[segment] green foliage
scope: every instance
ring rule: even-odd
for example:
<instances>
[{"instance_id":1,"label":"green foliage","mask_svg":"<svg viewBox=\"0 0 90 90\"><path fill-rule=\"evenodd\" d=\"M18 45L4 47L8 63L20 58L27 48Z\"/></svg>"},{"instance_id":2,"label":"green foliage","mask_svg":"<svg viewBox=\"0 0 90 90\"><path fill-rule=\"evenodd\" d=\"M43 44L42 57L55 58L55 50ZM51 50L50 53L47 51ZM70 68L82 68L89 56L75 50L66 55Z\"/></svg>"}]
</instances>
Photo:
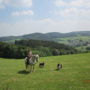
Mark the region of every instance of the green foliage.
<instances>
[{"instance_id":1,"label":"green foliage","mask_svg":"<svg viewBox=\"0 0 90 90\"><path fill-rule=\"evenodd\" d=\"M9 58L22 58L26 57L27 54L29 50L32 50L33 54L39 54L40 57L50 56L54 55L58 55L71 54L77 53L77 50L69 46L63 45L65 44L61 44L54 42L47 41L35 40L18 40L20 41L15 41L15 46L14 44L2 43L1 41L0 46L0 57Z\"/></svg>"},{"instance_id":2,"label":"green foliage","mask_svg":"<svg viewBox=\"0 0 90 90\"><path fill-rule=\"evenodd\" d=\"M72 47L71 47L67 45L62 44L51 41L47 41L35 40L21 40L17 41L16 39L15 44L18 45L28 46L32 48L33 48L34 52L36 52L41 56L45 56L58 55L68 54L72 54L77 53L77 50Z\"/></svg>"},{"instance_id":3,"label":"green foliage","mask_svg":"<svg viewBox=\"0 0 90 90\"><path fill-rule=\"evenodd\" d=\"M53 53L54 56L60 55L60 51L57 49L53 49L52 53Z\"/></svg>"},{"instance_id":4,"label":"green foliage","mask_svg":"<svg viewBox=\"0 0 90 90\"><path fill-rule=\"evenodd\" d=\"M30 49L31 48L21 46L17 46L12 44L4 43L1 42L0 45L0 57L9 58L24 58L27 54Z\"/></svg>"},{"instance_id":5,"label":"green foliage","mask_svg":"<svg viewBox=\"0 0 90 90\"><path fill-rule=\"evenodd\" d=\"M87 48L85 49L90 51L90 47L85 47Z\"/></svg>"},{"instance_id":6,"label":"green foliage","mask_svg":"<svg viewBox=\"0 0 90 90\"><path fill-rule=\"evenodd\" d=\"M52 56L52 54L51 49L47 47L40 46L34 50L39 51L38 55L39 53L39 56L45 57L43 56Z\"/></svg>"},{"instance_id":7,"label":"green foliage","mask_svg":"<svg viewBox=\"0 0 90 90\"><path fill-rule=\"evenodd\" d=\"M70 49L76 50L74 48L67 45L62 44L55 42L51 41L47 41L37 40L21 40L17 41L16 39L15 44L15 45L19 45L28 46L32 48L45 47L47 47L53 49L61 49L72 50Z\"/></svg>"}]
</instances>

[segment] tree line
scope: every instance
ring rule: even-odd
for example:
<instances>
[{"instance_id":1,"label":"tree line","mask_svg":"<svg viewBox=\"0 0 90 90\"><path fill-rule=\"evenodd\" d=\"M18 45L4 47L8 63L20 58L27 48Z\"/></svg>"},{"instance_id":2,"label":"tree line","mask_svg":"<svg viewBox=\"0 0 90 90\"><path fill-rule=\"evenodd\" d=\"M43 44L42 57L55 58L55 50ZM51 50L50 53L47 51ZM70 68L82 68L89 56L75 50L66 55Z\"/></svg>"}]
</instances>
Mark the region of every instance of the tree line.
<instances>
[{"instance_id":1,"label":"tree line","mask_svg":"<svg viewBox=\"0 0 90 90\"><path fill-rule=\"evenodd\" d=\"M32 50L33 54L39 54L39 56L44 57L45 56L49 56L62 55L71 54L78 53L78 51L72 47L64 45L65 44L60 44L55 42L49 41L34 40L19 40L17 41L16 39L15 44L6 43L4 42L0 42L0 57L7 58L25 58L27 54L29 51L30 50Z\"/></svg>"}]
</instances>

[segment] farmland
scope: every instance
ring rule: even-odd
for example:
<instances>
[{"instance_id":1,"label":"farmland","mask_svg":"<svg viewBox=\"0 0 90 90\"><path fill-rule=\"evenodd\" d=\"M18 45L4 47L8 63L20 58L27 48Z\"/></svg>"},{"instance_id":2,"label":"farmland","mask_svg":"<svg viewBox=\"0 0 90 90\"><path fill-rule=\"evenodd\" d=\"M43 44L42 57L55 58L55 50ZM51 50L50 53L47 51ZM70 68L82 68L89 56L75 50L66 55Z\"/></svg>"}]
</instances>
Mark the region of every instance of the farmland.
<instances>
[{"instance_id":1,"label":"farmland","mask_svg":"<svg viewBox=\"0 0 90 90\"><path fill-rule=\"evenodd\" d=\"M45 57L41 57L39 61L36 65L35 67L35 71L33 73L29 73L25 72L24 59L8 59L0 58L0 90L58 90L59 89L64 90L90 90L90 53L86 53L82 54L67 55L59 56L55 56ZM56 69L56 65L59 63L61 63L63 66L62 70L58 71ZM44 62L43 61L45 62L45 67L43 68L39 68L39 66L38 66L40 62Z\"/></svg>"}]
</instances>

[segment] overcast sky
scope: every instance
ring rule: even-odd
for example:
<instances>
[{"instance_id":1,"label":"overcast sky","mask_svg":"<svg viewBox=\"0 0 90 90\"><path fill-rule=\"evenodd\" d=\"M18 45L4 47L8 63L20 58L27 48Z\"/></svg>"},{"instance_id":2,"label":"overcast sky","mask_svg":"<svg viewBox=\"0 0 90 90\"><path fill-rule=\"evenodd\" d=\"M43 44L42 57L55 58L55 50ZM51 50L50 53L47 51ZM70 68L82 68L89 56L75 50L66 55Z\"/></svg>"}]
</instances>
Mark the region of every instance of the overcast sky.
<instances>
[{"instance_id":1,"label":"overcast sky","mask_svg":"<svg viewBox=\"0 0 90 90\"><path fill-rule=\"evenodd\" d=\"M0 36L18 35L28 34L30 33L39 32L43 33L52 32L61 32L63 33L75 31L90 31L90 0L0 0Z\"/></svg>"}]
</instances>

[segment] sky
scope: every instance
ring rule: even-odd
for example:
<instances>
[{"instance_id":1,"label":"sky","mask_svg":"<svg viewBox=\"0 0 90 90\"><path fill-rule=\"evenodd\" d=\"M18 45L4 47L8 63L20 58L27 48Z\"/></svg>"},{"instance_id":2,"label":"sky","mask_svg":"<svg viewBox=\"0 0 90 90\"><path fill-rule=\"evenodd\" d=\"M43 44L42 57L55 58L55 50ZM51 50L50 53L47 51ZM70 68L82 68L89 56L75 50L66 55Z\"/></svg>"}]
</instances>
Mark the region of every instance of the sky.
<instances>
[{"instance_id":1,"label":"sky","mask_svg":"<svg viewBox=\"0 0 90 90\"><path fill-rule=\"evenodd\" d=\"M27 34L39 32L42 33L55 32L59 32L64 33L76 31L90 31L90 0L0 0L0 37L3 36L15 36Z\"/></svg>"}]
</instances>

